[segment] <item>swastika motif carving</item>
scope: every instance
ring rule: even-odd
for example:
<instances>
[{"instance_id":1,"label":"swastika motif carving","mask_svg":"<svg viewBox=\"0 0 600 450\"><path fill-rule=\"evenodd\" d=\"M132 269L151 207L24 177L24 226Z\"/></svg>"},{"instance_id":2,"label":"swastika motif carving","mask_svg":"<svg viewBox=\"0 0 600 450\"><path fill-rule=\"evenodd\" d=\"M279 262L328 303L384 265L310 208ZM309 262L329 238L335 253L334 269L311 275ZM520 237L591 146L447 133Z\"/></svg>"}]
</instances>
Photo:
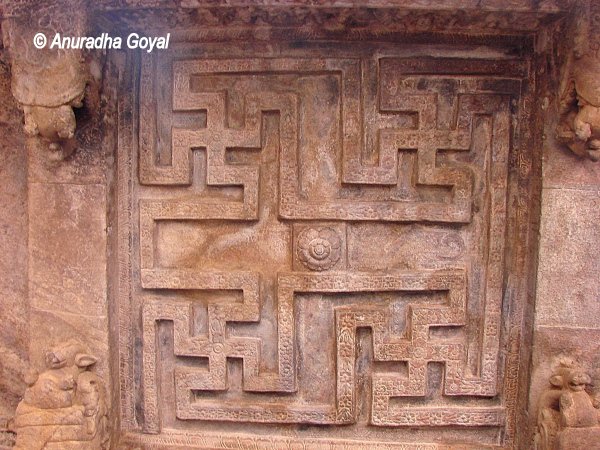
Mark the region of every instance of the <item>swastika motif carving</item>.
<instances>
[{"instance_id":1,"label":"swastika motif carving","mask_svg":"<svg viewBox=\"0 0 600 450\"><path fill-rule=\"evenodd\" d=\"M495 361L491 362L492 373L487 373L480 379L468 380L463 375L464 346L457 342L430 343L428 338L429 326L464 326L466 301L464 272L402 273L392 275L353 274L317 275L279 274L278 279L278 369L276 374L259 373L260 340L253 338L225 338L226 322L255 322L259 320L258 280L250 274L229 276L222 273L207 273L200 276L187 272L159 273L143 272L143 284L149 288L176 289L231 289L242 288L245 293L244 302L238 306L210 305L208 312L208 338L185 336L182 331L191 328L190 302L172 302L157 298L146 299L143 308L144 341L148 346L144 361L145 410L148 430L153 431L156 426L157 397L153 392L156 386L156 328L155 321L174 321L174 350L177 355L208 358L208 370L176 367L175 372L178 417L184 419L222 420L295 423L343 424L355 422L354 382L355 336L358 327L368 327L373 329L374 359L382 361L399 360L409 362L408 378L392 374L381 374L373 379L372 423L376 425L457 425L464 421L471 425L498 425L503 422L502 408L413 408L409 410L390 408L389 398L400 396L423 396L426 383L425 365L430 361L444 361L448 367L444 390L447 395L492 395L496 392ZM410 306L409 320L412 326L405 338L390 336L388 311L383 307L335 307L335 335L337 346L337 389L335 406L296 407L286 404L223 406L190 402L190 390L216 391L227 389L226 357L243 359L243 387L245 391L272 392L297 392L295 368L294 292L384 292L391 291L449 290L447 305Z\"/></svg>"},{"instance_id":2,"label":"swastika motif carving","mask_svg":"<svg viewBox=\"0 0 600 450\"><path fill-rule=\"evenodd\" d=\"M308 49L285 48L267 57L213 49L199 55L183 47L169 56L143 55L140 60L139 104L128 103L140 136L122 162L121 195L131 206L131 214L120 219L123 243L133 250L131 259L120 264L127 284L121 306L121 379L123 419L130 429L177 442L177 433L227 434L232 421L241 433L260 433L277 423L297 442L385 442L441 442L459 428L466 443L491 446L510 443L516 412L514 386L518 378L519 347L512 337L521 325L518 288L507 288L511 263L522 254L508 234L522 232L523 220L510 211L520 194L511 167L526 149L521 140L530 132L523 105L528 98L528 60L415 56L374 45L333 57Z\"/></svg>"}]
</instances>

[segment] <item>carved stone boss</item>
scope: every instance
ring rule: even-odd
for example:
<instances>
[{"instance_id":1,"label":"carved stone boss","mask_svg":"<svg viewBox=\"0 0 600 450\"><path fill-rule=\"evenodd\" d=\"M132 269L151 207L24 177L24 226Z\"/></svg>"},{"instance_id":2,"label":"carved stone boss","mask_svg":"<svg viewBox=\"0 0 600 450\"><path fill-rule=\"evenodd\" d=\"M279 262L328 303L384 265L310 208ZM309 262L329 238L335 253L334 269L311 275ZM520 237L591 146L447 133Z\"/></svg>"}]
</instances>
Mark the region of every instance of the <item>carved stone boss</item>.
<instances>
[{"instance_id":1,"label":"carved stone boss","mask_svg":"<svg viewBox=\"0 0 600 450\"><path fill-rule=\"evenodd\" d=\"M500 395L499 375L514 383L515 375L500 364L504 256L507 214L508 157L511 146L511 106L518 102L527 66L517 61L385 57L368 59L307 58L179 59L159 62L150 56L142 58L140 87L138 179L129 195L138 218L132 217L131 228L139 227L139 259L132 257L132 304L128 314L141 314L141 326L125 327L121 348L126 363L122 381L125 392L139 373L143 419L136 419L146 433L165 433L164 427L177 428L178 421L343 425L360 423L360 397L370 397L367 424L390 431L404 427L503 427L513 411L506 411L508 400ZM400 229L417 222L425 234L423 250L436 238L440 244L422 257L447 249L432 263L410 263L403 268L368 270L362 264L370 250L357 242L359 234L373 225ZM223 255L183 257L172 248L174 236L169 227L181 227L180 244L193 252L193 236L236 228L234 233L260 233L263 226L279 233L266 244L283 257L266 271L270 255L244 253L247 244L225 245ZM403 369L372 370L369 393L357 388L358 330L371 329L373 363L396 364ZM322 346L333 351L333 364L321 360L332 392L318 401L310 397L308 375L320 370L318 351L308 343L310 332L332 340ZM311 90L329 86L331 124L311 118L319 109ZM445 369L439 399L428 403L429 364L438 363ZM241 392L233 392L230 366L232 360L241 361ZM316 151L306 142L325 130L322 138L338 144ZM122 405L126 422L133 420L136 400L126 395ZM142 340L139 360L124 347L128 337ZM470 302L475 306L478 324L470 327ZM322 310L313 310L306 298L325 302ZM315 313L315 325L309 325L301 315L307 311ZM398 399L424 399L408 408ZM173 83L167 94L161 91L165 78ZM326 179L314 177L314 171L335 174ZM317 326L318 317L328 317L329 324ZM452 401L455 397L473 399L468 404ZM273 159L259 159L274 147ZM380 259L391 258L383 248Z\"/></svg>"}]
</instances>

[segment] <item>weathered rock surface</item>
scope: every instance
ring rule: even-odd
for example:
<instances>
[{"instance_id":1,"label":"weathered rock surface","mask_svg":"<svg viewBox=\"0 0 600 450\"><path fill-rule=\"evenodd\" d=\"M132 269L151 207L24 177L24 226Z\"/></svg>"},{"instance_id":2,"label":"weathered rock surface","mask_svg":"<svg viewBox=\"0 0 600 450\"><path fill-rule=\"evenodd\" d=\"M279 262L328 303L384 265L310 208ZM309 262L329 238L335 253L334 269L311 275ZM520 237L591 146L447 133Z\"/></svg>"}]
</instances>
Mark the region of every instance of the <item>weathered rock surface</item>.
<instances>
[{"instance_id":1,"label":"weathered rock surface","mask_svg":"<svg viewBox=\"0 0 600 450\"><path fill-rule=\"evenodd\" d=\"M600 391L600 280L600 196L598 86L600 12L594 1L544 0L436 1L371 0L360 5L336 0L302 1L37 1L7 0L0 7L3 34L0 73L0 404L0 446L23 449L192 448L502 449L569 450L598 448ZM172 35L169 50L39 51L32 46L35 32L120 35L142 31L148 35Z\"/></svg>"}]
</instances>

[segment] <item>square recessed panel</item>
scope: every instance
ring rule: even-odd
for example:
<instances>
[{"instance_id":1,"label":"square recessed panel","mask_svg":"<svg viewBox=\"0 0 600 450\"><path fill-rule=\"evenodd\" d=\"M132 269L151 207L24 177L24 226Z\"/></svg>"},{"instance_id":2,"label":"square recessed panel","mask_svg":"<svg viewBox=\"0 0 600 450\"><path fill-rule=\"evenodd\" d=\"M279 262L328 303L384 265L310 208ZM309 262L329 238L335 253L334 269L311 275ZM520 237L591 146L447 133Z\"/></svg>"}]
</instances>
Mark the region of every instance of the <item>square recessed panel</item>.
<instances>
[{"instance_id":1,"label":"square recessed panel","mask_svg":"<svg viewBox=\"0 0 600 450\"><path fill-rule=\"evenodd\" d=\"M120 217L121 246L132 254L121 262L124 285L121 290L121 378L123 422L139 441L163 445L168 442L210 447L229 441L234 448L248 446L340 445L359 448L377 441L387 448L411 448L413 442L463 441L477 446L511 442L514 433L519 360L520 292L507 290L507 275L526 262L523 251L528 191L520 173L511 176L511 164L530 165L528 149L519 138L530 133L526 113L528 65L524 60L412 56L368 45L355 54L337 58L334 43L330 52L284 49L273 55L230 56L225 46L198 55L184 47L167 55L145 55L141 58L139 103L133 105L139 133L135 150L121 149L121 201L130 207L131 217Z\"/></svg>"}]
</instances>

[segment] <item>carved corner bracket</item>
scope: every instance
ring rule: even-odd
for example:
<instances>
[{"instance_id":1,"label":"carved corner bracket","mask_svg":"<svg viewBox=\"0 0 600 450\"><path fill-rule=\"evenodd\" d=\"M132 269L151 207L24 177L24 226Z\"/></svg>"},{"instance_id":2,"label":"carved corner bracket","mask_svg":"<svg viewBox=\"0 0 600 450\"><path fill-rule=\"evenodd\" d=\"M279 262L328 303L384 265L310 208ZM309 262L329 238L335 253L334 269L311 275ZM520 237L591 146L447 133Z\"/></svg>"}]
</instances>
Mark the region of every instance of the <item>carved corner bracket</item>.
<instances>
[{"instance_id":1,"label":"carved corner bracket","mask_svg":"<svg viewBox=\"0 0 600 450\"><path fill-rule=\"evenodd\" d=\"M58 159L64 158L74 151L76 144L75 140L76 118L74 110L83 106L85 97L90 95L92 89L96 93L90 97L97 97L99 82L99 75L93 76L90 67L94 62L84 49L67 49L51 48L52 40L57 33L68 36L85 36L88 22L85 13L76 13L86 8L68 7L75 13L67 16L58 9L58 4L29 14L6 18L3 24L4 43L7 48L10 59L12 80L11 85L13 95L23 109L24 115L24 131L31 136L37 136L47 143L52 155ZM41 32L45 38L40 37Z\"/></svg>"},{"instance_id":2,"label":"carved corner bracket","mask_svg":"<svg viewBox=\"0 0 600 450\"><path fill-rule=\"evenodd\" d=\"M108 409L105 382L92 370L98 359L89 352L86 346L77 340L70 339L45 352L45 370L39 373L33 369L24 379L28 385L22 401L18 405L14 419L13 428L17 435L15 450L44 449L48 448L101 450L109 448Z\"/></svg>"},{"instance_id":3,"label":"carved corner bracket","mask_svg":"<svg viewBox=\"0 0 600 450\"><path fill-rule=\"evenodd\" d=\"M573 49L567 60L565 73L560 86L560 120L557 130L557 138L565 144L576 154L596 161L600 160L600 36L598 32L600 28L600 3L588 0L579 4L574 18Z\"/></svg>"}]
</instances>

